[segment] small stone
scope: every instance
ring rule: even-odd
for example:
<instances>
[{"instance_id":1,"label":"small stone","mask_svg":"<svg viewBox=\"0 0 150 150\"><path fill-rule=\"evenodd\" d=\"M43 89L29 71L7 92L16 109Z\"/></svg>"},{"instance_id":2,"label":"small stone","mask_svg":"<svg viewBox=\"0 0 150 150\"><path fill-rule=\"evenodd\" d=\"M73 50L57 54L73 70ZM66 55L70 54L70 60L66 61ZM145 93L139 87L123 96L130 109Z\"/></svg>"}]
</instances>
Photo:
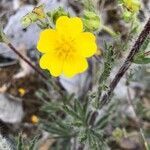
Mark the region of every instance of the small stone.
<instances>
[{"instance_id":1,"label":"small stone","mask_svg":"<svg viewBox=\"0 0 150 150\"><path fill-rule=\"evenodd\" d=\"M24 114L22 103L23 102L10 98L8 95L4 94L0 94L0 120L4 121L2 122L11 123L20 123L22 121Z\"/></svg>"},{"instance_id":2,"label":"small stone","mask_svg":"<svg viewBox=\"0 0 150 150\"><path fill-rule=\"evenodd\" d=\"M134 141L127 138L123 138L120 142L120 147L124 150L140 150L139 147L140 147L139 144Z\"/></svg>"}]
</instances>

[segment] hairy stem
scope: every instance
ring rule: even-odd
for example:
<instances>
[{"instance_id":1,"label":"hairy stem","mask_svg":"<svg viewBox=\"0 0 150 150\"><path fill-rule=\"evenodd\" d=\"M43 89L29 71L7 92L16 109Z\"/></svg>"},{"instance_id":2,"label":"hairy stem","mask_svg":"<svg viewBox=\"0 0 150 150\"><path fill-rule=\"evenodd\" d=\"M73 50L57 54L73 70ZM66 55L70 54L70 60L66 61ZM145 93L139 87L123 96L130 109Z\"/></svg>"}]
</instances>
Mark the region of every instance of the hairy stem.
<instances>
[{"instance_id":1,"label":"hairy stem","mask_svg":"<svg viewBox=\"0 0 150 150\"><path fill-rule=\"evenodd\" d=\"M12 50L23 60L36 72L43 78L46 80L47 80L47 76L36 67L27 59L20 53L19 53L15 47L10 43L7 43L8 47Z\"/></svg>"},{"instance_id":2,"label":"hairy stem","mask_svg":"<svg viewBox=\"0 0 150 150\"><path fill-rule=\"evenodd\" d=\"M119 70L110 84L109 87L108 91L104 94L101 100L101 106L102 106L109 102L113 92L120 80L123 76L127 70L128 70L132 63L133 59L136 53L137 54L139 52L140 48L149 34L150 34L150 17L146 24L144 28L140 34L138 38L132 48L130 52L125 61Z\"/></svg>"},{"instance_id":3,"label":"hairy stem","mask_svg":"<svg viewBox=\"0 0 150 150\"><path fill-rule=\"evenodd\" d=\"M15 53L23 60L36 72L45 80L48 80L47 76L36 67L27 59L13 46L7 37L3 30L3 28L1 24L0 25L0 42L4 43Z\"/></svg>"}]
</instances>

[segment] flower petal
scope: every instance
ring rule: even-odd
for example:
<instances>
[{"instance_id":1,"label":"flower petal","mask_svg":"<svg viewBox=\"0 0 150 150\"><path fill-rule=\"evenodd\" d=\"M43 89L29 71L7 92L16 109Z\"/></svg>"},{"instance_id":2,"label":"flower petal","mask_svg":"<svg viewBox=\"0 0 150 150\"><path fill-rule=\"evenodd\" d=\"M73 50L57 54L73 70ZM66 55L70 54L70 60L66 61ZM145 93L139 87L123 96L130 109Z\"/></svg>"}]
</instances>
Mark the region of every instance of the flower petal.
<instances>
[{"instance_id":1,"label":"flower petal","mask_svg":"<svg viewBox=\"0 0 150 150\"><path fill-rule=\"evenodd\" d=\"M56 22L56 30L63 33L67 34L70 33L74 35L76 35L82 32L83 30L83 24L81 19L77 17L69 18L66 16L62 16L58 18Z\"/></svg>"},{"instance_id":2,"label":"flower petal","mask_svg":"<svg viewBox=\"0 0 150 150\"><path fill-rule=\"evenodd\" d=\"M63 67L63 72L66 77L72 77L77 74L84 72L88 67L88 65L87 60L83 57L78 55L74 55L74 56L65 60Z\"/></svg>"},{"instance_id":3,"label":"flower petal","mask_svg":"<svg viewBox=\"0 0 150 150\"><path fill-rule=\"evenodd\" d=\"M57 44L58 33L54 30L50 29L45 29L47 30L43 30L40 34L39 40L37 45L37 49L41 52L44 53L48 52L52 52L55 48L55 47Z\"/></svg>"},{"instance_id":4,"label":"flower petal","mask_svg":"<svg viewBox=\"0 0 150 150\"><path fill-rule=\"evenodd\" d=\"M78 53L85 57L90 57L95 54L97 50L96 39L94 35L95 34L93 34L89 32L83 32L85 33L81 33L78 37L76 41L76 46L75 44Z\"/></svg>"},{"instance_id":5,"label":"flower petal","mask_svg":"<svg viewBox=\"0 0 150 150\"><path fill-rule=\"evenodd\" d=\"M49 59L50 55L49 54L45 54L43 55L42 55L40 59L39 64L42 69L46 69L50 67L50 64Z\"/></svg>"},{"instance_id":6,"label":"flower petal","mask_svg":"<svg viewBox=\"0 0 150 150\"><path fill-rule=\"evenodd\" d=\"M53 76L57 77L61 75L62 73L63 61L53 54L45 53L47 54L44 54L41 58L39 64L40 62L40 67L44 69L48 69Z\"/></svg>"}]
</instances>

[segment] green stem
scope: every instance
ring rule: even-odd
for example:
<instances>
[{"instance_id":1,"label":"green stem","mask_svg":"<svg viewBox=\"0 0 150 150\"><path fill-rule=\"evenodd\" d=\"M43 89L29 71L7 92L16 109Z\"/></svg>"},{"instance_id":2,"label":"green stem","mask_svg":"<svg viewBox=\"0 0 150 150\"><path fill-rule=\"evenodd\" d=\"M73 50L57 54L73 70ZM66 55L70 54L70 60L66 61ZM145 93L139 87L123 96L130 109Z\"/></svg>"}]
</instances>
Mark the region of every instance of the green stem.
<instances>
[{"instance_id":1,"label":"green stem","mask_svg":"<svg viewBox=\"0 0 150 150\"><path fill-rule=\"evenodd\" d=\"M140 128L140 133L144 142L144 145L146 150L149 150L148 144L145 138L144 133L142 128Z\"/></svg>"},{"instance_id":2,"label":"green stem","mask_svg":"<svg viewBox=\"0 0 150 150\"><path fill-rule=\"evenodd\" d=\"M117 34L110 28L104 25L102 25L102 29L109 33L109 34L113 36L117 36Z\"/></svg>"},{"instance_id":3,"label":"green stem","mask_svg":"<svg viewBox=\"0 0 150 150\"><path fill-rule=\"evenodd\" d=\"M144 28L137 39L129 53L126 59L123 64L118 71L111 83L110 83L108 91L104 94L101 100L102 106L106 105L111 99L109 98L111 97L114 90L118 84L120 80L129 68L131 65L133 61L134 56L138 53L142 45L148 36L149 36L150 32L150 18L149 18Z\"/></svg>"}]
</instances>

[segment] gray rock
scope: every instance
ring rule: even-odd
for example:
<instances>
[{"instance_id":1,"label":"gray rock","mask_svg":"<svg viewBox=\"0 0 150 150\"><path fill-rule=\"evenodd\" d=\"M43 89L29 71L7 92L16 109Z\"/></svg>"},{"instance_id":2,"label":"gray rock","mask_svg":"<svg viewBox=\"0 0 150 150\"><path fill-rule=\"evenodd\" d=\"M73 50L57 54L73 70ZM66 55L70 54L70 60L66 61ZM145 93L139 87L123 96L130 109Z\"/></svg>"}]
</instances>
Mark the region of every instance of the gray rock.
<instances>
[{"instance_id":1,"label":"gray rock","mask_svg":"<svg viewBox=\"0 0 150 150\"><path fill-rule=\"evenodd\" d=\"M90 85L91 81L91 74L90 76L89 72L86 72L75 76L72 78L66 78L63 76L61 76L59 80L62 85L69 94L73 94L74 93L76 97L79 97L86 93Z\"/></svg>"},{"instance_id":2,"label":"gray rock","mask_svg":"<svg viewBox=\"0 0 150 150\"><path fill-rule=\"evenodd\" d=\"M0 150L13 150L13 149L10 143L0 134Z\"/></svg>"},{"instance_id":3,"label":"gray rock","mask_svg":"<svg viewBox=\"0 0 150 150\"><path fill-rule=\"evenodd\" d=\"M0 94L0 120L4 121L2 122L11 123L17 123L21 122L22 119L24 115L23 107L22 106L22 102L20 101L14 100L14 99L9 97L8 95Z\"/></svg>"},{"instance_id":4,"label":"gray rock","mask_svg":"<svg viewBox=\"0 0 150 150\"><path fill-rule=\"evenodd\" d=\"M69 5L67 0L59 0L61 1L55 0L41 0L39 4L40 5L41 4L45 4L45 11L54 11L52 10L56 9L60 7L63 7L66 11L70 11L68 12L72 15L76 14L75 13L71 8Z\"/></svg>"},{"instance_id":5,"label":"gray rock","mask_svg":"<svg viewBox=\"0 0 150 150\"><path fill-rule=\"evenodd\" d=\"M40 29L34 24L29 27L26 29L25 30L21 24L21 18L27 14L27 13L32 11L33 7L32 5L27 5L20 8L15 15L11 16L8 23L5 28L4 31L14 45L14 46L18 47L20 44L24 44L27 49L29 50L35 48L35 46L37 42ZM16 56L9 48L2 44L0 44L0 55L2 52L2 55L12 58L16 58Z\"/></svg>"}]
</instances>

